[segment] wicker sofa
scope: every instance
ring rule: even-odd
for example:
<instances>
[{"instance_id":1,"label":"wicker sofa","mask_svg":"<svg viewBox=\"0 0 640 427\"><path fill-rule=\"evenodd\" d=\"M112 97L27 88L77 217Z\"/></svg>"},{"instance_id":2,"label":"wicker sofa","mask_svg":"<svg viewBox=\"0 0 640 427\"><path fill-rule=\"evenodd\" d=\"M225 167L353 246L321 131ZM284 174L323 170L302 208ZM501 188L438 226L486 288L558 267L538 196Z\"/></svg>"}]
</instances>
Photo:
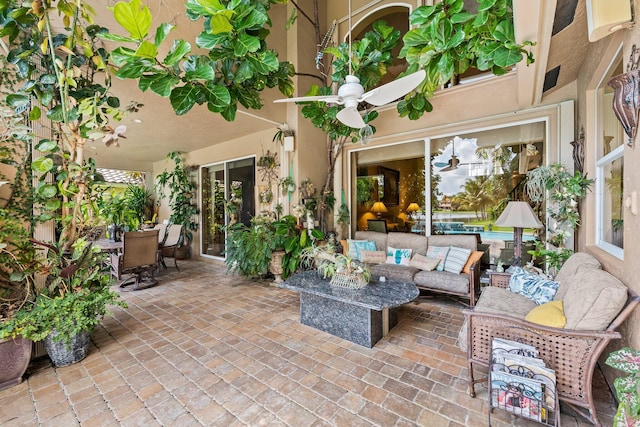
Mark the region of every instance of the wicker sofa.
<instances>
[{"instance_id":1,"label":"wicker sofa","mask_svg":"<svg viewBox=\"0 0 640 427\"><path fill-rule=\"evenodd\" d=\"M524 320L528 312L536 306L535 302L508 290L510 275L506 273L490 275L490 286L486 287L473 310L463 310L466 317L459 336L459 346L467 352L470 395L475 396L474 384L486 381L486 377L474 379L474 365L488 366L493 338L499 336L520 341L524 340L537 347L542 358L551 362L556 372L558 397L595 425L599 425L592 395L592 377L597 361L610 340L622 337L616 330L640 301L638 296L621 283L618 279L601 269L600 263L593 257L585 253L576 253L564 264L555 279L559 284L554 300L562 300L566 323L564 328L547 327Z\"/></svg>"},{"instance_id":2,"label":"wicker sofa","mask_svg":"<svg viewBox=\"0 0 640 427\"><path fill-rule=\"evenodd\" d=\"M370 266L372 276L376 278L383 276L390 279L411 283L415 283L418 288L434 292L459 296L469 300L471 306L475 305L480 285L480 260L471 266L469 274L463 273L457 274L445 271L423 271L415 267L389 264L375 264ZM429 245L438 246L453 246L468 249L472 251L477 251L477 239L475 235L441 235L425 236L416 234L399 232L385 233L366 231L357 231L354 239L374 241L378 250L385 250L389 247L408 249L412 249L414 255L417 254L426 255Z\"/></svg>"}]
</instances>

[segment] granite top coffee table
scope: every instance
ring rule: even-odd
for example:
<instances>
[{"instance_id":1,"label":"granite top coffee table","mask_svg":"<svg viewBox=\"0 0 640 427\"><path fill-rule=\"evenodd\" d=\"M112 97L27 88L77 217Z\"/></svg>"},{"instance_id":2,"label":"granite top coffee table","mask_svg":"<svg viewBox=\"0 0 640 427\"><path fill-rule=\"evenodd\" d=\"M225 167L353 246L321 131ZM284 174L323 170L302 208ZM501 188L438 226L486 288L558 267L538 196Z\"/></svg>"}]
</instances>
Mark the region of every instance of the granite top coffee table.
<instances>
[{"instance_id":1,"label":"granite top coffee table","mask_svg":"<svg viewBox=\"0 0 640 427\"><path fill-rule=\"evenodd\" d=\"M292 276L278 286L300 292L300 322L363 346L371 348L397 324L397 308L416 299L420 293L414 284L387 280L383 282L373 280L365 287L357 290L347 289L332 286L329 281L318 276L317 271L307 271Z\"/></svg>"}]
</instances>

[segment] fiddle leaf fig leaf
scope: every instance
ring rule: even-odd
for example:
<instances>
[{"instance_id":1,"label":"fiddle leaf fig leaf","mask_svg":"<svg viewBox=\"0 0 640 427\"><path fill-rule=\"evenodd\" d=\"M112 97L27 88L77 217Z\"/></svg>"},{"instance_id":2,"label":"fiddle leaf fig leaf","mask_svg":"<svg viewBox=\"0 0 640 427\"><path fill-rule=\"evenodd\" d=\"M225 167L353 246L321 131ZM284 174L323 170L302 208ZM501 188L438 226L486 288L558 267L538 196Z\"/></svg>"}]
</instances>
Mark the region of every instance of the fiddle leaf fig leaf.
<instances>
[{"instance_id":1,"label":"fiddle leaf fig leaf","mask_svg":"<svg viewBox=\"0 0 640 427\"><path fill-rule=\"evenodd\" d=\"M136 56L140 57L144 57L152 59L155 58L158 53L157 46L152 43L147 41L143 41L139 46L136 52Z\"/></svg>"},{"instance_id":2,"label":"fiddle leaf fig leaf","mask_svg":"<svg viewBox=\"0 0 640 427\"><path fill-rule=\"evenodd\" d=\"M137 40L143 40L147 35L151 26L152 20L151 12L147 6L141 4L140 0L132 0L128 2L121 1L115 4L113 8L114 13L114 17L119 24L127 31L128 31L131 37Z\"/></svg>"},{"instance_id":3,"label":"fiddle leaf fig leaf","mask_svg":"<svg viewBox=\"0 0 640 427\"><path fill-rule=\"evenodd\" d=\"M191 45L187 42L183 40L176 40L173 45L170 51L164 59L163 63L168 66L172 66L176 64L187 54L191 51Z\"/></svg>"},{"instance_id":4,"label":"fiddle leaf fig leaf","mask_svg":"<svg viewBox=\"0 0 640 427\"><path fill-rule=\"evenodd\" d=\"M199 89L195 86L189 84L184 86L174 88L171 92L170 99L171 104L174 110L177 115L184 115L191 109L196 102L200 93Z\"/></svg>"},{"instance_id":5,"label":"fiddle leaf fig leaf","mask_svg":"<svg viewBox=\"0 0 640 427\"><path fill-rule=\"evenodd\" d=\"M161 23L156 30L155 39L154 37L154 42L156 46L160 46L169 34L175 27L176 26L166 23Z\"/></svg>"},{"instance_id":6,"label":"fiddle leaf fig leaf","mask_svg":"<svg viewBox=\"0 0 640 427\"><path fill-rule=\"evenodd\" d=\"M173 87L180 83L180 78L167 74L157 78L149 84L149 88L155 93L163 97L167 97L171 95L171 91Z\"/></svg>"}]
</instances>

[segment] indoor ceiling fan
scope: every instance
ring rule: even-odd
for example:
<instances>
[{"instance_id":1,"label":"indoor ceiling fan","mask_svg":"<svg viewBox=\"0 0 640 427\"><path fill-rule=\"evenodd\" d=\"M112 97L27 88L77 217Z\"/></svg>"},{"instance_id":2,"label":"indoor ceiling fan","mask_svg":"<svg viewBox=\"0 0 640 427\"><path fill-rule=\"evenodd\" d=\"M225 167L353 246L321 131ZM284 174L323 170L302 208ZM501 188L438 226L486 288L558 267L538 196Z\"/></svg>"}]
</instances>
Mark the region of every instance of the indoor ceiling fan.
<instances>
[{"instance_id":1,"label":"indoor ceiling fan","mask_svg":"<svg viewBox=\"0 0 640 427\"><path fill-rule=\"evenodd\" d=\"M273 102L307 102L316 101L344 105L343 109L338 112L337 119L347 126L358 129L363 129L366 125L357 108L360 102L366 102L375 106L382 106L402 97L417 87L426 78L426 72L421 70L398 79L373 89L365 93L362 85L357 77L352 74L352 65L351 61L352 47L351 32L352 28L351 19L351 0L349 0L348 6L349 32L348 36L349 42L349 74L345 77L345 82L339 87L337 95L313 96L290 98L276 100Z\"/></svg>"},{"instance_id":2,"label":"indoor ceiling fan","mask_svg":"<svg viewBox=\"0 0 640 427\"><path fill-rule=\"evenodd\" d=\"M460 163L459 158L455 154L455 140L451 140L452 148L452 154L450 159L446 162L434 162L433 165L440 168L439 172L445 172L452 171L458 169L458 166L465 165L483 164L481 163Z\"/></svg>"}]
</instances>

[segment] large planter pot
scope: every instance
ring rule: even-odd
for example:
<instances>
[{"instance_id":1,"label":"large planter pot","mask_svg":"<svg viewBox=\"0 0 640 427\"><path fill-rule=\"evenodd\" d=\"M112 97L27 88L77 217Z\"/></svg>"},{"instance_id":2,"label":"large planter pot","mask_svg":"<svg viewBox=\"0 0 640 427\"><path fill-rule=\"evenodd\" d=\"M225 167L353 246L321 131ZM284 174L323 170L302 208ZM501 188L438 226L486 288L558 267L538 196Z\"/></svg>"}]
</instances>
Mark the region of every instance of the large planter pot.
<instances>
[{"instance_id":1,"label":"large planter pot","mask_svg":"<svg viewBox=\"0 0 640 427\"><path fill-rule=\"evenodd\" d=\"M89 342L90 335L88 331L84 331L72 338L70 343L68 344L64 341L55 341L54 339L57 335L57 331L54 330L51 334L46 337L44 341L44 345L51 360L56 367L63 367L80 361L86 357L88 353L90 340Z\"/></svg>"},{"instance_id":2,"label":"large planter pot","mask_svg":"<svg viewBox=\"0 0 640 427\"><path fill-rule=\"evenodd\" d=\"M0 390L16 385L22 382L22 377L28 366L31 357L32 341L20 337L14 339L0 340Z\"/></svg>"}]
</instances>

